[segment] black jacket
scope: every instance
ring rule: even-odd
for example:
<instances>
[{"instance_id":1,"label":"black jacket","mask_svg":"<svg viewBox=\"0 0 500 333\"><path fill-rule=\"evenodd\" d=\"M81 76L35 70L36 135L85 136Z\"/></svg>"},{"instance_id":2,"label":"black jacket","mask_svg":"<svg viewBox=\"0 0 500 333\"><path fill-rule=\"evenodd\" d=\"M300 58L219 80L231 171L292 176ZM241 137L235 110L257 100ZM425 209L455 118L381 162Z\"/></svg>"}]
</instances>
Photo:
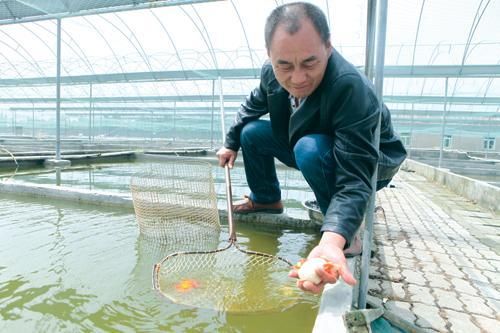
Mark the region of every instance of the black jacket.
<instances>
[{"instance_id":1,"label":"black jacket","mask_svg":"<svg viewBox=\"0 0 500 333\"><path fill-rule=\"evenodd\" d=\"M378 180L390 180L406 157L406 151L399 137L394 133L389 112L385 105L382 109L381 122L380 153L374 145L374 136L380 109L378 100L369 80L334 50L329 58L324 77L317 89L310 95L292 115L290 111L289 93L281 87L276 79L270 61L263 65L259 87L252 91L238 112L234 123L226 136L225 147L237 151L240 147L240 133L245 124L269 112L273 132L277 137L289 142L292 149L298 139L307 134L319 133L334 137L333 155L336 161L335 172L337 178L335 191L323 222L322 231L331 231L341 234L349 243L362 221L369 198L372 192L371 178L378 160Z\"/></svg>"}]
</instances>

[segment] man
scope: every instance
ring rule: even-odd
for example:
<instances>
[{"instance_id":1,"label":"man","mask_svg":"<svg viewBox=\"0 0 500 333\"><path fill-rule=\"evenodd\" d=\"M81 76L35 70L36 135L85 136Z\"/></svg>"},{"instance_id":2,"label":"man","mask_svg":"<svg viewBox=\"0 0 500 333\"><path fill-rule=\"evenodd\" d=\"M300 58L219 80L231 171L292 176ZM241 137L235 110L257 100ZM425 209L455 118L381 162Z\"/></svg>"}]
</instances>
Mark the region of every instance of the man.
<instances>
[{"instance_id":1,"label":"man","mask_svg":"<svg viewBox=\"0 0 500 333\"><path fill-rule=\"evenodd\" d=\"M257 212L281 213L283 209L279 184L276 174L274 158L293 168L300 170L314 193L324 217L321 240L307 258L324 257L341 266L340 275L345 282L352 285L356 282L348 268L343 250L348 248L362 221L372 189L370 181L378 161L378 189L387 185L405 158L406 152L402 143L393 131L389 112L385 106L381 109L370 82L351 64L346 61L331 45L330 34L326 18L320 9L310 3L297 2L276 7L268 18L265 27L265 39L269 60L263 65L259 86L251 92L237 114L235 121L229 130L223 147L217 153L220 165L232 167L241 146L247 181L251 191L244 201L235 203L233 212L242 214ZM324 271L317 271L323 281L317 285L307 281L298 281L299 289L319 293L327 282L335 282L335 277ZM374 134L381 111L380 153L374 143ZM270 116L270 121L258 119L268 112ZM297 277L295 270L290 276Z\"/></svg>"}]
</instances>

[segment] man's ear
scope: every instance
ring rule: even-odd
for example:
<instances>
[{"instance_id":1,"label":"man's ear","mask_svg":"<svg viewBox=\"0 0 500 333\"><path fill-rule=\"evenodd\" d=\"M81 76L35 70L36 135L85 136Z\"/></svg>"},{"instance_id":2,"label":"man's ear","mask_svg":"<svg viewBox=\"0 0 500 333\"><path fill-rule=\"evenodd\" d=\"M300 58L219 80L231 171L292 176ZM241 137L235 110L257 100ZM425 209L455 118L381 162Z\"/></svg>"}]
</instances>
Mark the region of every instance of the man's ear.
<instances>
[{"instance_id":1,"label":"man's ear","mask_svg":"<svg viewBox=\"0 0 500 333\"><path fill-rule=\"evenodd\" d=\"M328 40L325 45L328 50L328 56L330 56L332 54L333 50L333 48L330 40Z\"/></svg>"}]
</instances>

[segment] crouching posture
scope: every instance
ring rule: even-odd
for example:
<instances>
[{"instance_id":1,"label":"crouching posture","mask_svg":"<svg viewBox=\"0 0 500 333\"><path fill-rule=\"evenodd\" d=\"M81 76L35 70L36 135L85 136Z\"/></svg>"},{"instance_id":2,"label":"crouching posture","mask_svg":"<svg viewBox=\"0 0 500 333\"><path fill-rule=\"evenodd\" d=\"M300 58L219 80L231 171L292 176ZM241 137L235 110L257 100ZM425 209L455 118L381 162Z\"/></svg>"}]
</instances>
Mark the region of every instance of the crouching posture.
<instances>
[{"instance_id":1,"label":"crouching posture","mask_svg":"<svg viewBox=\"0 0 500 333\"><path fill-rule=\"evenodd\" d=\"M300 171L314 193L324 217L320 242L309 254L308 258L322 257L339 266L338 272L345 282L354 284L355 280L348 270L343 250L348 248L362 221L372 189L371 178L378 162L378 189L387 185L395 174L406 156L406 152L398 136L394 133L388 109L380 106L370 81L332 47L326 18L320 9L309 3L296 2L280 6L273 10L267 20L265 28L265 41L269 59L262 67L259 86L252 91L244 102L227 134L224 146L217 153L220 165L232 167L241 147L250 194L243 201L234 203L234 212L241 214L258 212L281 213L283 209L280 186L276 173L274 159ZM307 291L320 292L325 283L334 281L335 275L319 272L321 282L299 280L298 286ZM380 151L375 145L375 131L380 113L381 119ZM268 113L270 120L259 119ZM297 271L292 271L291 276L297 277Z\"/></svg>"}]
</instances>

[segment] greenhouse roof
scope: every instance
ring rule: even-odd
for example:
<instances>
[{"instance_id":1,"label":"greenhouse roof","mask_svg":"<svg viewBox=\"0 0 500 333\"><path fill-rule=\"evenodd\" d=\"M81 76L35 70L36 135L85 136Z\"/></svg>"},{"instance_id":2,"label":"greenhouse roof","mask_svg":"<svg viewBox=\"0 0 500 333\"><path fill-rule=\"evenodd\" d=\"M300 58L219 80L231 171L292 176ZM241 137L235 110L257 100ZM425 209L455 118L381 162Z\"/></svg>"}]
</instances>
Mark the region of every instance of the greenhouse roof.
<instances>
[{"instance_id":1,"label":"greenhouse roof","mask_svg":"<svg viewBox=\"0 0 500 333\"><path fill-rule=\"evenodd\" d=\"M35 21L67 17L88 15L122 11L146 8L152 8L212 1L221 1L219 0L117 0L68 1L58 0L0 0L0 25Z\"/></svg>"},{"instance_id":2,"label":"greenhouse roof","mask_svg":"<svg viewBox=\"0 0 500 333\"><path fill-rule=\"evenodd\" d=\"M60 59L61 102L63 111L70 107L110 112L134 112L134 108L157 109L189 107L193 110L211 110L219 101L219 94L222 90L227 108L238 106L258 84L261 66L268 58L264 40L264 24L272 8L292 0L170 0L0 0L0 121L9 126L18 122L14 114L26 115L30 108L49 115L56 102L57 64ZM497 17L500 10L500 0L451 0L388 1L383 93L385 102L396 113L400 111L404 120L406 110L411 110L423 120L445 109L459 117L464 113L463 124L475 122L467 114L472 112L478 118L491 116L491 126L498 126L500 111L500 22ZM368 0L339 1L323 0L307 0L322 9L326 15L332 32L333 48L362 71L365 63ZM61 43L61 53L58 59L57 40Z\"/></svg>"}]
</instances>

